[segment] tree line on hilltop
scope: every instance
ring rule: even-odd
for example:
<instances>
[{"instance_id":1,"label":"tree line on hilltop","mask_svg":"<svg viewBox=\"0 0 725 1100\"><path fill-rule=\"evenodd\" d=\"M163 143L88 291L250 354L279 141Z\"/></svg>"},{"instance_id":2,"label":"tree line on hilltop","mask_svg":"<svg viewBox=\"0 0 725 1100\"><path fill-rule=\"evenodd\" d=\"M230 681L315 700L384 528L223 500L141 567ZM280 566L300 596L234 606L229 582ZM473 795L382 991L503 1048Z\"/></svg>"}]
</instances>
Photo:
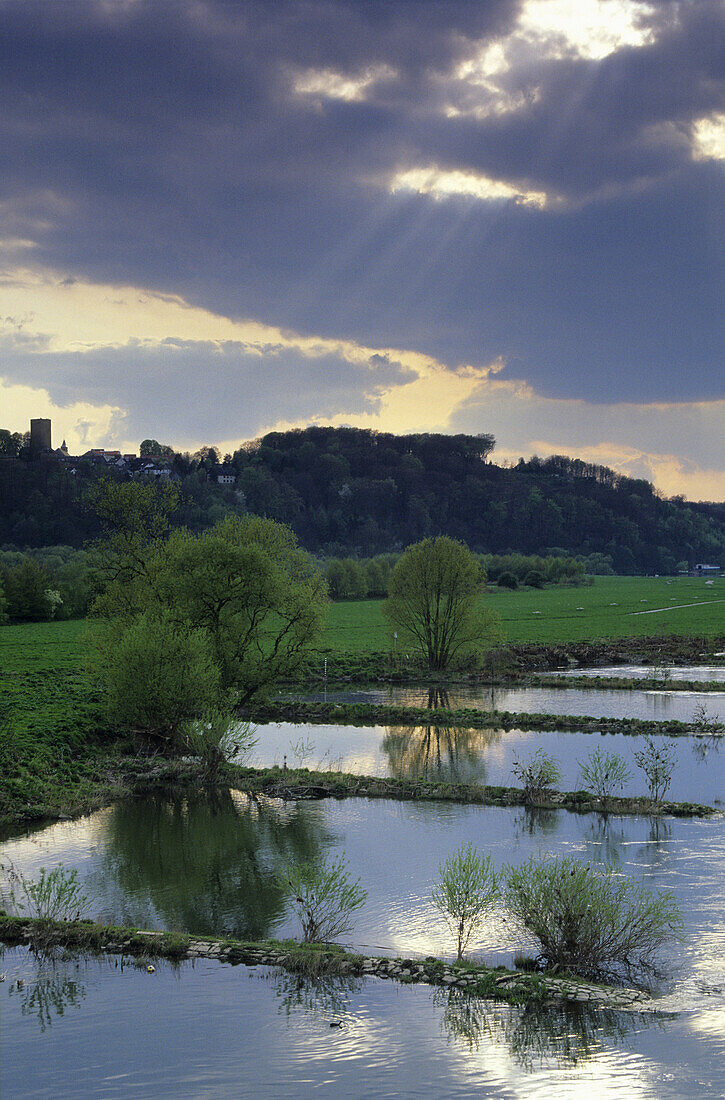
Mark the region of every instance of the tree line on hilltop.
<instances>
[{"instance_id":1,"label":"tree line on hilltop","mask_svg":"<svg viewBox=\"0 0 725 1100\"><path fill-rule=\"evenodd\" d=\"M478 554L505 555L578 556L598 562L597 572L672 574L700 560L725 566L725 509L720 505L690 504L677 497L668 501L645 480L625 477L605 467L561 456L523 461L510 468L492 464L493 436L396 435L359 429L318 427L269 434L224 457L208 446L193 455L178 453L154 440L144 440L145 453L159 455L180 490L180 503L173 522L194 531L206 530L227 515L258 514L290 525L303 546L319 557L366 558L398 552L420 539L441 534L463 541ZM90 486L100 477L128 478L127 474L77 460L71 473L66 464L32 459L22 450L0 462L0 545L15 547L78 546L98 534L97 519L86 503ZM217 484L219 468L236 479L233 484Z\"/></svg>"}]
</instances>

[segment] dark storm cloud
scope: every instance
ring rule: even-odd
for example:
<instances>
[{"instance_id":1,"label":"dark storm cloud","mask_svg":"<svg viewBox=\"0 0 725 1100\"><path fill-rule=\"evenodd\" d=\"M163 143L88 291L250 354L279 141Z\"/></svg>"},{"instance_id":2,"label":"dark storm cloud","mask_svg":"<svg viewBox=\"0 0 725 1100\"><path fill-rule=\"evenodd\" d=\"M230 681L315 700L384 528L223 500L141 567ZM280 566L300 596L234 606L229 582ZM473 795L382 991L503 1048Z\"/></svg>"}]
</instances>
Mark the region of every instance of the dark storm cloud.
<instances>
[{"instance_id":1,"label":"dark storm cloud","mask_svg":"<svg viewBox=\"0 0 725 1100\"><path fill-rule=\"evenodd\" d=\"M452 75L458 62L513 29L520 5L506 0L449 2L169 3L24 2L0 4L0 235L33 236L39 261L107 282L128 282L182 294L208 308L317 334L426 351L449 363L507 358L507 375L524 377L544 393L630 400L708 398L720 391L714 367L723 351L717 319L722 292L717 166L692 161L689 139L693 122L722 106L723 5L705 0L656 6L654 44L620 49L598 62L572 55L553 59L522 48L500 81L504 91L529 94L525 107L507 115L445 117L445 105L465 107L472 91ZM433 164L449 170L477 172L563 197L564 205L543 211L512 205L389 193L383 185L397 170ZM363 102L294 93L295 79L311 68L371 79Z\"/></svg>"}]
</instances>

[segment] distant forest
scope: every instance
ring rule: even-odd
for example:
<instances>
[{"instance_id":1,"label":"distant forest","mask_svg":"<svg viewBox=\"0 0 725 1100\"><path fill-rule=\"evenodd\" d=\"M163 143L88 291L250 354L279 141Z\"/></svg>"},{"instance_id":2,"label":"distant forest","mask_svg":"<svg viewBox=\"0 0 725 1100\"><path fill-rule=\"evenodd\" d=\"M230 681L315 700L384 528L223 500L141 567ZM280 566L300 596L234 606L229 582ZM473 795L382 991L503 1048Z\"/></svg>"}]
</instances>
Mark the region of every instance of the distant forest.
<instances>
[{"instance_id":1,"label":"distant forest","mask_svg":"<svg viewBox=\"0 0 725 1100\"><path fill-rule=\"evenodd\" d=\"M701 561L725 566L725 506L664 499L648 481L625 477L610 469L561 456L520 462L510 469L490 462L495 440L490 436L424 434L401 436L358 429L316 427L271 433L223 458L211 447L192 455L175 453L151 440L144 443L147 455L157 451L182 495L176 522L200 531L228 513L254 512L290 524L303 545L319 557L369 556L396 551L427 536L445 534L463 541L482 554L569 554L608 564L618 573L672 573ZM63 545L78 547L99 533L95 517L86 502L89 484L98 477L127 478L129 474L90 460L59 461L51 457L32 459L24 447L16 454L0 455L0 546L18 548ZM235 484L219 485L219 470L236 475Z\"/></svg>"}]
</instances>

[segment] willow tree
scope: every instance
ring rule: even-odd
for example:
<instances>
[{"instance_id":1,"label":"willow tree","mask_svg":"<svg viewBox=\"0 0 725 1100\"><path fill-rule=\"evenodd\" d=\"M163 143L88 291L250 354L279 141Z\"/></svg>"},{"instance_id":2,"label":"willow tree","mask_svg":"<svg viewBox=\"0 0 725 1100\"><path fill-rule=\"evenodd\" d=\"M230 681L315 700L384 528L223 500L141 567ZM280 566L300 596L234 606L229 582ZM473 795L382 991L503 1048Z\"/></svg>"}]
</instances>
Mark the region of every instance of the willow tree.
<instances>
[{"instance_id":1,"label":"willow tree","mask_svg":"<svg viewBox=\"0 0 725 1100\"><path fill-rule=\"evenodd\" d=\"M393 629L401 634L401 642L416 649L423 657L432 671L443 671L467 658L478 661L491 641L494 627L491 616L479 606L485 582L485 573L474 556L464 544L446 537L424 540L411 546L402 554L393 571L384 611Z\"/></svg>"}]
</instances>

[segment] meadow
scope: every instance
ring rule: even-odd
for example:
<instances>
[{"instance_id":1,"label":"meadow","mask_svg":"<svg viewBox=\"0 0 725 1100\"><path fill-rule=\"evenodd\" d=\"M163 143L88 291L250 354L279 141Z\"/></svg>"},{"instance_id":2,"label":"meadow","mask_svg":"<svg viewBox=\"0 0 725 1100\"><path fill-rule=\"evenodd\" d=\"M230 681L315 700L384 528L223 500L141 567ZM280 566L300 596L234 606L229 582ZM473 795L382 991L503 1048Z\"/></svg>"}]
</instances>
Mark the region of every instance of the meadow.
<instances>
[{"instance_id":1,"label":"meadow","mask_svg":"<svg viewBox=\"0 0 725 1100\"><path fill-rule=\"evenodd\" d=\"M489 588L482 604L500 617L503 642L553 644L633 637L655 637L663 635L725 636L725 577L709 585L698 578L598 577L592 586L510 590ZM0 673L70 671L82 668L92 622L75 621L0 626ZM330 605L325 632L319 649L332 654L363 654L388 651L391 642L381 600L338 601Z\"/></svg>"},{"instance_id":2,"label":"meadow","mask_svg":"<svg viewBox=\"0 0 725 1100\"><path fill-rule=\"evenodd\" d=\"M711 585L698 578L597 577L591 586L509 590L490 587L483 599L483 606L495 612L500 618L504 642L553 644L621 638L666 635L716 636L725 634L725 579L715 580ZM334 653L380 652L390 647L388 626L382 612L383 600L337 601L330 608L322 646Z\"/></svg>"}]
</instances>

